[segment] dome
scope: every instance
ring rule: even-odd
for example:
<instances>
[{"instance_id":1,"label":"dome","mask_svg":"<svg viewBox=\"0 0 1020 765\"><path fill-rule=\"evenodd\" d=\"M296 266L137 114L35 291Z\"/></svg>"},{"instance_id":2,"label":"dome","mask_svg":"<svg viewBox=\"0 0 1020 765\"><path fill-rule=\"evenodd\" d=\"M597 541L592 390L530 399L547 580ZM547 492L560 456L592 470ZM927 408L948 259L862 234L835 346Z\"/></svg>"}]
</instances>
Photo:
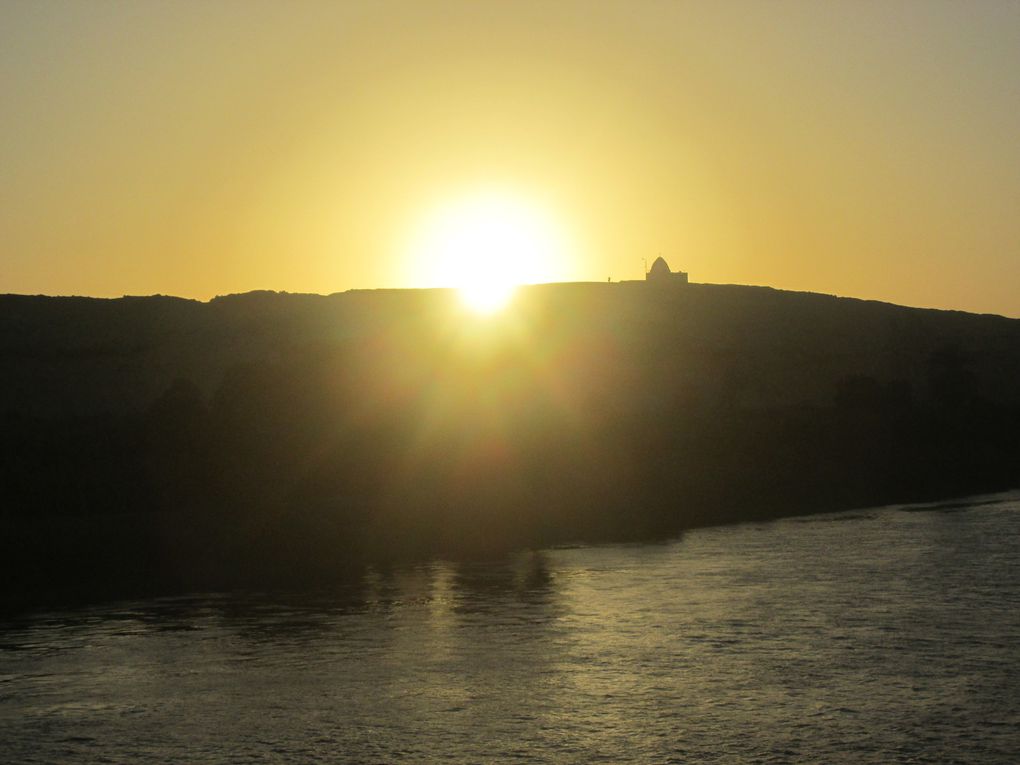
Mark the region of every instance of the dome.
<instances>
[{"instance_id":1,"label":"dome","mask_svg":"<svg viewBox=\"0 0 1020 765\"><path fill-rule=\"evenodd\" d=\"M667 263L663 257L659 256L653 263L648 273L648 278L654 278L667 277L672 273Z\"/></svg>"}]
</instances>

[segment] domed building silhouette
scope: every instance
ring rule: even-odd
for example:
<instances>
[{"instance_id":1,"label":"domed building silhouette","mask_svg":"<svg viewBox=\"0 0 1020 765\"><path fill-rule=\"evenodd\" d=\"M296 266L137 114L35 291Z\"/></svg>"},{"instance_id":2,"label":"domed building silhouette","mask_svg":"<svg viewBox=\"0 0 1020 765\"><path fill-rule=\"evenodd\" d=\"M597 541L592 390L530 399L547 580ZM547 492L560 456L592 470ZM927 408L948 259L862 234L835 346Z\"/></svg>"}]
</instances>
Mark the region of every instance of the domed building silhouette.
<instances>
[{"instance_id":1,"label":"domed building silhouette","mask_svg":"<svg viewBox=\"0 0 1020 765\"><path fill-rule=\"evenodd\" d=\"M646 274L646 281L659 284L688 284L688 273L683 271L672 272L664 257L658 256Z\"/></svg>"}]
</instances>

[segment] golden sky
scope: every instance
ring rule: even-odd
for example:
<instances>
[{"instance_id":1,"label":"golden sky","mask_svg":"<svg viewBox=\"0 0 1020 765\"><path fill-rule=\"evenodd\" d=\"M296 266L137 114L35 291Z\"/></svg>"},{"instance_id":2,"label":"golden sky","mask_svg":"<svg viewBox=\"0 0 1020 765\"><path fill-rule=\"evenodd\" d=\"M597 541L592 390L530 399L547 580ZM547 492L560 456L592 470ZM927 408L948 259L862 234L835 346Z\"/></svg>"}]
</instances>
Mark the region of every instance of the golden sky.
<instances>
[{"instance_id":1,"label":"golden sky","mask_svg":"<svg viewBox=\"0 0 1020 765\"><path fill-rule=\"evenodd\" d=\"M354 288L427 286L443 280L426 262L428 232L444 209L491 198L511 200L556 234L556 261L534 278L601 281L642 277L642 260L661 254L698 282L749 283L1020 317L1020 2L869 1L832 2L525 2L396 2L11 0L0 5L0 292L116 295L160 293L202 298L260 288L325 293Z\"/></svg>"}]
</instances>

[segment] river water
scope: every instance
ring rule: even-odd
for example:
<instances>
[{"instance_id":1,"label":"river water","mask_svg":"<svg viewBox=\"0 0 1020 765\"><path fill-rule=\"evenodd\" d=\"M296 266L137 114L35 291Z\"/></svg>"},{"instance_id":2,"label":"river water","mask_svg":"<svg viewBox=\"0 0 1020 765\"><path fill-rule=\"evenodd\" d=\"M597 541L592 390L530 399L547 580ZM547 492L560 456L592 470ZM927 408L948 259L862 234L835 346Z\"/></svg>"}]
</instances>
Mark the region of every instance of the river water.
<instances>
[{"instance_id":1,"label":"river water","mask_svg":"<svg viewBox=\"0 0 1020 765\"><path fill-rule=\"evenodd\" d=\"M313 595L207 594L25 615L0 624L0 761L13 763L390 762L683 763L687 762L1016 763L1020 754L1020 496L1004 495L928 508L887 508L692 531L668 543L541 550L486 564L441 563L369 573L362 582Z\"/></svg>"}]
</instances>

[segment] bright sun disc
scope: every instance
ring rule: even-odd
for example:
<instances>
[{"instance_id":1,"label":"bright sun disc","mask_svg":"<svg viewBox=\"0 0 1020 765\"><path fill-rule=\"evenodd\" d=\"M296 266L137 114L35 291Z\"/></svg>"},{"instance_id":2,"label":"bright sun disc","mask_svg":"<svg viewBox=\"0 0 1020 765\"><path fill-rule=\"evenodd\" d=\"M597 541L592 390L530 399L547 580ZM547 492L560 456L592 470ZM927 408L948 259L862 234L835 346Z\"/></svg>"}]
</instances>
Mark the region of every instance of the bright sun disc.
<instances>
[{"instance_id":1,"label":"bright sun disc","mask_svg":"<svg viewBox=\"0 0 1020 765\"><path fill-rule=\"evenodd\" d=\"M419 283L457 288L462 302L473 311L484 314L495 312L508 304L518 285L561 279L564 273L566 254L561 235L555 226L537 211L513 198L490 195L473 197L441 208L430 217L413 249L414 269L419 275Z\"/></svg>"}]
</instances>

